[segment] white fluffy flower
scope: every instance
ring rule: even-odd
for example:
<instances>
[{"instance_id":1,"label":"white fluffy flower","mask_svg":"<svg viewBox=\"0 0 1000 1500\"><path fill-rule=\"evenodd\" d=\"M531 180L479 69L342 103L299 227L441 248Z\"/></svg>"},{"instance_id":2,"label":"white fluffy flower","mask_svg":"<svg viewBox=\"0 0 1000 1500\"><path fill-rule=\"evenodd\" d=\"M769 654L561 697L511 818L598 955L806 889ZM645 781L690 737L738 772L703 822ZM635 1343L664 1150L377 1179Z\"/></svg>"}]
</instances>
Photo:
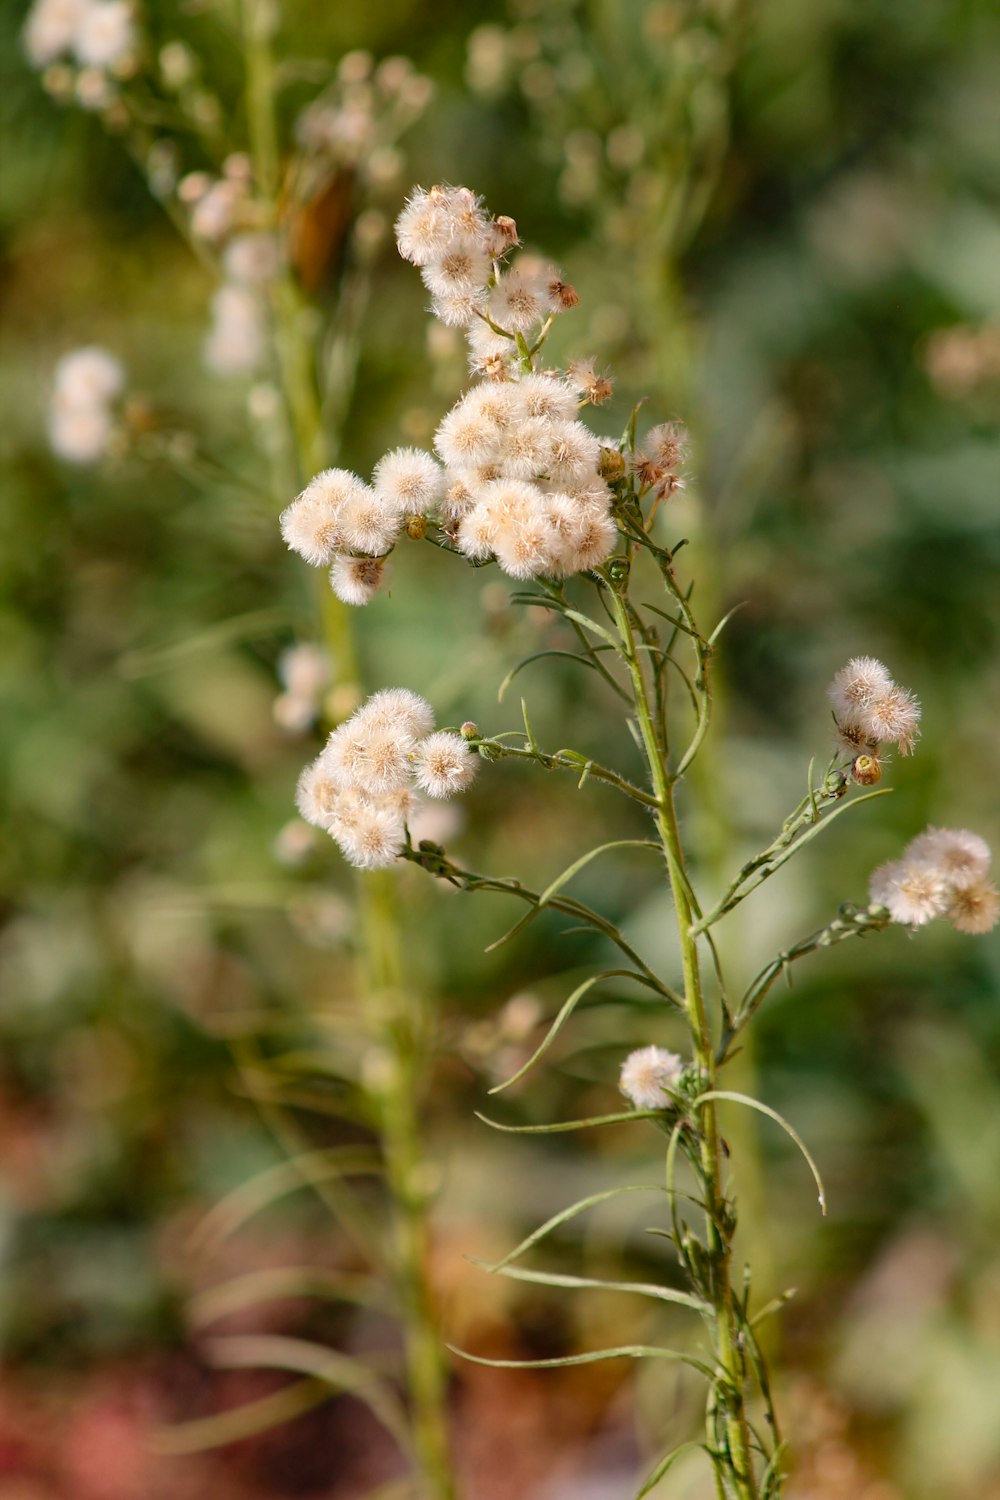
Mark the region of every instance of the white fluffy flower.
<instances>
[{"instance_id":1,"label":"white fluffy flower","mask_svg":"<svg viewBox=\"0 0 1000 1500\"><path fill-rule=\"evenodd\" d=\"M350 471L335 468L322 471L314 477L299 496L282 513L280 519L281 534L288 547L314 566L329 564L335 553L346 544L339 519L348 503L363 497L367 489L359 478Z\"/></svg>"},{"instance_id":2,"label":"white fluffy flower","mask_svg":"<svg viewBox=\"0 0 1000 1500\"><path fill-rule=\"evenodd\" d=\"M489 461L497 455L499 440L499 428L489 413L481 409L482 398L476 395L480 387L475 387L446 415L435 433L435 446L444 463L451 468L470 468Z\"/></svg>"},{"instance_id":3,"label":"white fluffy flower","mask_svg":"<svg viewBox=\"0 0 1000 1500\"><path fill-rule=\"evenodd\" d=\"M629 1053L621 1069L619 1088L635 1107L641 1109L660 1109L668 1107L672 1103L670 1091L676 1087L684 1068L683 1058L664 1048L651 1045Z\"/></svg>"},{"instance_id":4,"label":"white fluffy flower","mask_svg":"<svg viewBox=\"0 0 1000 1500\"><path fill-rule=\"evenodd\" d=\"M871 903L887 908L893 921L904 925L919 926L944 913L948 904L949 888L944 878L932 867L916 862L910 862L904 858L886 863L875 870L870 878L869 895Z\"/></svg>"},{"instance_id":5,"label":"white fluffy flower","mask_svg":"<svg viewBox=\"0 0 1000 1500\"><path fill-rule=\"evenodd\" d=\"M434 713L429 703L416 693L404 688L388 688L376 691L356 712L354 719L369 729L378 731L393 730L415 739L430 733L434 726Z\"/></svg>"},{"instance_id":6,"label":"white fluffy flower","mask_svg":"<svg viewBox=\"0 0 1000 1500\"><path fill-rule=\"evenodd\" d=\"M570 485L596 475L600 449L599 440L580 422L575 420L551 423L549 436L550 450L548 473L551 480L561 485Z\"/></svg>"},{"instance_id":7,"label":"white fluffy flower","mask_svg":"<svg viewBox=\"0 0 1000 1500\"><path fill-rule=\"evenodd\" d=\"M912 693L896 685L884 664L872 657L856 657L836 673L827 691L843 741L852 750L862 743L896 743L902 755L909 754L919 731L920 707Z\"/></svg>"},{"instance_id":8,"label":"white fluffy flower","mask_svg":"<svg viewBox=\"0 0 1000 1500\"><path fill-rule=\"evenodd\" d=\"M63 407L55 405L50 415L49 428L50 445L57 456L71 463L89 465L97 462L108 452L114 428L110 414L106 406Z\"/></svg>"},{"instance_id":9,"label":"white fluffy flower","mask_svg":"<svg viewBox=\"0 0 1000 1500\"><path fill-rule=\"evenodd\" d=\"M545 417L555 421L572 421L576 416L578 402L576 392L560 377L536 372L523 375L512 388L518 412L530 417Z\"/></svg>"},{"instance_id":10,"label":"white fluffy flower","mask_svg":"<svg viewBox=\"0 0 1000 1500\"><path fill-rule=\"evenodd\" d=\"M331 674L331 666L329 654L315 643L306 642L294 645L282 652L278 662L278 677L288 693L301 698L316 699L329 683Z\"/></svg>"},{"instance_id":11,"label":"white fluffy flower","mask_svg":"<svg viewBox=\"0 0 1000 1500\"><path fill-rule=\"evenodd\" d=\"M131 8L126 0L90 0L83 8L76 28L73 43L77 58L82 65L104 69L113 69L135 55L137 44L136 30Z\"/></svg>"},{"instance_id":12,"label":"white fluffy flower","mask_svg":"<svg viewBox=\"0 0 1000 1500\"><path fill-rule=\"evenodd\" d=\"M946 915L957 931L971 935L979 935L992 930L1000 919L1000 894L995 885L985 880L980 880L955 890Z\"/></svg>"},{"instance_id":13,"label":"white fluffy flower","mask_svg":"<svg viewBox=\"0 0 1000 1500\"><path fill-rule=\"evenodd\" d=\"M277 244L273 235L259 231L240 234L233 237L227 246L223 255L223 267L226 277L232 282L247 286L259 286L271 280L277 272L279 264L279 253Z\"/></svg>"},{"instance_id":14,"label":"white fluffy flower","mask_svg":"<svg viewBox=\"0 0 1000 1500\"><path fill-rule=\"evenodd\" d=\"M491 269L490 257L480 243L470 238L453 238L441 254L428 261L420 271L425 285L434 296L444 298L456 295L466 297L485 288Z\"/></svg>"},{"instance_id":15,"label":"white fluffy flower","mask_svg":"<svg viewBox=\"0 0 1000 1500\"><path fill-rule=\"evenodd\" d=\"M347 549L366 554L371 557L379 557L388 552L398 536L402 523L400 513L388 505L383 497L368 486L363 486L345 504L340 514L340 523Z\"/></svg>"},{"instance_id":16,"label":"white fluffy flower","mask_svg":"<svg viewBox=\"0 0 1000 1500\"><path fill-rule=\"evenodd\" d=\"M212 324L204 345L204 361L210 370L223 375L245 375L253 372L260 364L264 350L264 333L263 310L258 297L245 286L223 284L212 297Z\"/></svg>"},{"instance_id":17,"label":"white fluffy flower","mask_svg":"<svg viewBox=\"0 0 1000 1500\"><path fill-rule=\"evenodd\" d=\"M527 418L513 425L504 433L499 451L499 460L507 477L522 479L531 479L549 471L552 453L551 424L547 418Z\"/></svg>"},{"instance_id":18,"label":"white fluffy flower","mask_svg":"<svg viewBox=\"0 0 1000 1500\"><path fill-rule=\"evenodd\" d=\"M332 732L323 753L323 758L333 779L342 787L354 787L368 793L379 794L403 790L412 780L412 765L409 757L414 745L413 736L395 727L378 728L366 724L362 718L355 716Z\"/></svg>"},{"instance_id":19,"label":"white fluffy flower","mask_svg":"<svg viewBox=\"0 0 1000 1500\"><path fill-rule=\"evenodd\" d=\"M421 514L432 508L442 491L444 478L441 467L430 454L416 448L398 448L385 455L376 466L372 481L374 491L390 510L400 515L414 515Z\"/></svg>"},{"instance_id":20,"label":"white fluffy flower","mask_svg":"<svg viewBox=\"0 0 1000 1500\"><path fill-rule=\"evenodd\" d=\"M465 740L453 733L439 732L422 740L417 747L415 755L417 785L434 798L447 798L467 788L474 778L478 765L477 758Z\"/></svg>"},{"instance_id":21,"label":"white fluffy flower","mask_svg":"<svg viewBox=\"0 0 1000 1500\"><path fill-rule=\"evenodd\" d=\"M71 352L60 359L55 368L54 380L55 396L60 404L76 408L107 404L121 394L125 383L125 370L120 361L108 351L96 346L88 346Z\"/></svg>"},{"instance_id":22,"label":"white fluffy flower","mask_svg":"<svg viewBox=\"0 0 1000 1500\"><path fill-rule=\"evenodd\" d=\"M331 772L325 752L303 769L298 781L295 798L297 810L304 821L313 826L327 830L335 814L340 791L337 780Z\"/></svg>"},{"instance_id":23,"label":"white fluffy flower","mask_svg":"<svg viewBox=\"0 0 1000 1500\"><path fill-rule=\"evenodd\" d=\"M72 48L81 17L88 6L90 0L35 0L28 13L22 36L24 48L29 61L34 68L43 68L54 62Z\"/></svg>"},{"instance_id":24,"label":"white fluffy flower","mask_svg":"<svg viewBox=\"0 0 1000 1500\"><path fill-rule=\"evenodd\" d=\"M490 317L500 327L511 332L527 332L551 310L552 303L548 288L548 277L544 268L521 261L510 271L500 276L490 294L489 303Z\"/></svg>"},{"instance_id":25,"label":"white fluffy flower","mask_svg":"<svg viewBox=\"0 0 1000 1500\"><path fill-rule=\"evenodd\" d=\"M978 835L968 830L930 827L908 843L902 858L912 863L928 864L957 889L973 885L986 877L991 861L991 852L988 844Z\"/></svg>"},{"instance_id":26,"label":"white fluffy flower","mask_svg":"<svg viewBox=\"0 0 1000 1500\"><path fill-rule=\"evenodd\" d=\"M366 606L389 580L384 559L376 557L360 557L338 556L333 562L330 572L330 584L335 595L343 602L352 606Z\"/></svg>"},{"instance_id":27,"label":"white fluffy flower","mask_svg":"<svg viewBox=\"0 0 1000 1500\"><path fill-rule=\"evenodd\" d=\"M358 869L371 870L390 867L405 846L405 822L396 809L382 805L374 804L360 810L349 825L342 820L337 819L330 830L347 861Z\"/></svg>"}]
</instances>

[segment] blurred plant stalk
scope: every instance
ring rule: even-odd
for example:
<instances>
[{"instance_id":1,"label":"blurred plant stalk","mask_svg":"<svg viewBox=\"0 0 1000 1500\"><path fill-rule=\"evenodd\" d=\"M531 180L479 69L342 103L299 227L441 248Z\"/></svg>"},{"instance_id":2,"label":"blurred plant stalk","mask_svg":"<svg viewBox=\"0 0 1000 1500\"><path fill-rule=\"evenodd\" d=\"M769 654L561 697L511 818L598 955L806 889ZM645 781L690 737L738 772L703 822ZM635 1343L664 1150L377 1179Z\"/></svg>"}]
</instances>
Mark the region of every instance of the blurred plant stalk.
<instances>
[{"instance_id":1,"label":"blurred plant stalk","mask_svg":"<svg viewBox=\"0 0 1000 1500\"><path fill-rule=\"evenodd\" d=\"M358 975L370 1041L388 1059L371 1098L377 1112L392 1209L392 1246L387 1258L401 1320L414 1447L427 1500L455 1500L447 1426L447 1374L443 1345L435 1319L429 1282L428 1165L421 1150L420 1105L430 1041L424 1006L404 983L395 874L386 871L356 872ZM332 430L336 419L325 413L317 384L318 355L308 331L308 307L287 264L273 283L271 303L277 349L293 441L297 488L331 463L338 444ZM278 223L281 165L277 118L272 34L277 12L269 0L241 0L248 132L254 179L269 223ZM320 585L324 636L344 693L360 693L361 669L349 607L336 598L323 578ZM341 381L356 368L356 344L339 349L338 367ZM355 301L365 302L368 288L354 284ZM343 416L347 405L341 398L336 411Z\"/></svg>"}]
</instances>

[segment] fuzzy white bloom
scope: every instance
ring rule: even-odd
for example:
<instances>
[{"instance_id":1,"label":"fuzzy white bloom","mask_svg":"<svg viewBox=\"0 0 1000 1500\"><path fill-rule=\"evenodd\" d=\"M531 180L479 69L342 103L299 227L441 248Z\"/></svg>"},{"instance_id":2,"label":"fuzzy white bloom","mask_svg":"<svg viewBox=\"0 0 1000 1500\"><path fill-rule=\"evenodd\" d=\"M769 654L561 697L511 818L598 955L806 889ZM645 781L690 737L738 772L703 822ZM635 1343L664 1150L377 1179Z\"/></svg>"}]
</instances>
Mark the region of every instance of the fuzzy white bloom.
<instances>
[{"instance_id":1,"label":"fuzzy white bloom","mask_svg":"<svg viewBox=\"0 0 1000 1500\"><path fill-rule=\"evenodd\" d=\"M62 407L56 404L51 411L48 430L50 445L57 456L71 463L90 465L98 462L109 450L115 426L106 406Z\"/></svg>"},{"instance_id":2,"label":"fuzzy white bloom","mask_svg":"<svg viewBox=\"0 0 1000 1500\"><path fill-rule=\"evenodd\" d=\"M314 477L298 497L282 513L280 519L281 534L288 547L314 566L329 564L335 555L346 543L340 519L348 505L364 499L369 490L356 475L347 470L335 468L322 471Z\"/></svg>"},{"instance_id":3,"label":"fuzzy white bloom","mask_svg":"<svg viewBox=\"0 0 1000 1500\"><path fill-rule=\"evenodd\" d=\"M495 456L498 445L498 433L495 424L479 410L470 392L444 418L435 435L435 448L446 465L451 468L470 468L489 461Z\"/></svg>"},{"instance_id":4,"label":"fuzzy white bloom","mask_svg":"<svg viewBox=\"0 0 1000 1500\"><path fill-rule=\"evenodd\" d=\"M83 9L76 28L73 44L77 58L82 65L104 69L114 69L135 55L137 48L137 38L132 10L126 0L90 0Z\"/></svg>"},{"instance_id":5,"label":"fuzzy white bloom","mask_svg":"<svg viewBox=\"0 0 1000 1500\"><path fill-rule=\"evenodd\" d=\"M447 798L467 788L474 778L479 762L465 740L453 733L439 732L422 740L417 747L415 754L417 785L431 796L437 798Z\"/></svg>"},{"instance_id":6,"label":"fuzzy white bloom","mask_svg":"<svg viewBox=\"0 0 1000 1500\"><path fill-rule=\"evenodd\" d=\"M931 867L903 860L888 862L874 872L870 884L871 899L888 909L893 921L910 926L919 926L944 913L948 904L949 888L943 877Z\"/></svg>"},{"instance_id":7,"label":"fuzzy white bloom","mask_svg":"<svg viewBox=\"0 0 1000 1500\"><path fill-rule=\"evenodd\" d=\"M368 604L388 581L388 575L384 559L376 557L360 557L338 556L334 561L330 571L330 582L333 592L342 602L352 606L363 606Z\"/></svg>"},{"instance_id":8,"label":"fuzzy white bloom","mask_svg":"<svg viewBox=\"0 0 1000 1500\"><path fill-rule=\"evenodd\" d=\"M380 794L402 790L408 786L412 778L410 755L415 743L413 736L398 726L372 727L356 715L332 733L323 752L323 758L334 780L342 787L354 787L368 793Z\"/></svg>"},{"instance_id":9,"label":"fuzzy white bloom","mask_svg":"<svg viewBox=\"0 0 1000 1500\"><path fill-rule=\"evenodd\" d=\"M475 289L468 291L453 291L443 295L433 295L430 311L444 325L449 328L468 328L474 323L478 323L485 303L484 295L480 290Z\"/></svg>"},{"instance_id":10,"label":"fuzzy white bloom","mask_svg":"<svg viewBox=\"0 0 1000 1500\"><path fill-rule=\"evenodd\" d=\"M381 557L389 551L398 536L402 523L401 514L386 503L384 497L368 486L361 486L357 493L348 500L341 510L339 520L346 547L350 551L366 554L370 557Z\"/></svg>"},{"instance_id":11,"label":"fuzzy white bloom","mask_svg":"<svg viewBox=\"0 0 1000 1500\"><path fill-rule=\"evenodd\" d=\"M491 271L491 261L487 252L478 241L468 238L454 238L443 252L426 263L421 269L421 277L426 287L436 298L447 298L455 295L467 297L484 289Z\"/></svg>"},{"instance_id":12,"label":"fuzzy white bloom","mask_svg":"<svg viewBox=\"0 0 1000 1500\"><path fill-rule=\"evenodd\" d=\"M326 830L335 814L340 792L339 782L331 771L328 758L325 752L303 769L297 784L295 798L296 807L302 819L308 824Z\"/></svg>"},{"instance_id":13,"label":"fuzzy white bloom","mask_svg":"<svg viewBox=\"0 0 1000 1500\"><path fill-rule=\"evenodd\" d=\"M35 0L28 13L22 35L25 52L31 65L36 68L44 68L72 49L80 21L91 0Z\"/></svg>"},{"instance_id":14,"label":"fuzzy white bloom","mask_svg":"<svg viewBox=\"0 0 1000 1500\"><path fill-rule=\"evenodd\" d=\"M983 880L987 875L991 861L991 851L985 840L971 831L930 827L908 843L902 858L914 863L924 863L934 868L952 885L959 890Z\"/></svg>"},{"instance_id":15,"label":"fuzzy white bloom","mask_svg":"<svg viewBox=\"0 0 1000 1500\"><path fill-rule=\"evenodd\" d=\"M555 421L566 422L575 420L578 402L576 392L561 377L540 373L530 373L522 376L513 388L518 412L529 417L544 417Z\"/></svg>"},{"instance_id":16,"label":"fuzzy white bloom","mask_svg":"<svg viewBox=\"0 0 1000 1500\"><path fill-rule=\"evenodd\" d=\"M421 267L444 255L455 238L480 240L485 236L488 222L477 197L467 189L436 186L428 190L418 188L414 191L396 222L395 230L399 252L404 258Z\"/></svg>"},{"instance_id":17,"label":"fuzzy white bloom","mask_svg":"<svg viewBox=\"0 0 1000 1500\"><path fill-rule=\"evenodd\" d=\"M259 231L235 235L226 247L222 259L223 269L228 280L244 286L259 286L273 279L277 272L280 259L278 245L273 235Z\"/></svg>"},{"instance_id":18,"label":"fuzzy white bloom","mask_svg":"<svg viewBox=\"0 0 1000 1500\"><path fill-rule=\"evenodd\" d=\"M245 286L223 284L212 297L212 324L203 348L204 362L209 369L221 375L244 375L252 373L260 364L264 350L264 327L262 306L257 296Z\"/></svg>"},{"instance_id":19,"label":"fuzzy white bloom","mask_svg":"<svg viewBox=\"0 0 1000 1500\"><path fill-rule=\"evenodd\" d=\"M995 885L985 880L980 880L955 889L946 914L955 929L963 934L978 935L992 930L1000 919L1000 894Z\"/></svg>"},{"instance_id":20,"label":"fuzzy white bloom","mask_svg":"<svg viewBox=\"0 0 1000 1500\"><path fill-rule=\"evenodd\" d=\"M191 230L196 237L213 244L221 241L232 229L238 204L243 195L239 184L232 180L222 179L206 183L203 190L197 197L191 216ZM201 187L201 174L191 174L198 179Z\"/></svg>"},{"instance_id":21,"label":"fuzzy white bloom","mask_svg":"<svg viewBox=\"0 0 1000 1500\"><path fill-rule=\"evenodd\" d=\"M683 1059L672 1051L653 1045L631 1052L622 1066L620 1076L620 1090L637 1109L660 1109L668 1107L672 1103L671 1092L679 1082L684 1069Z\"/></svg>"},{"instance_id":22,"label":"fuzzy white bloom","mask_svg":"<svg viewBox=\"0 0 1000 1500\"><path fill-rule=\"evenodd\" d=\"M851 749L863 743L897 743L901 755L909 754L919 730L920 708L913 694L895 684L887 668L875 657L856 657L836 673L828 689L828 694L843 742Z\"/></svg>"},{"instance_id":23,"label":"fuzzy white bloom","mask_svg":"<svg viewBox=\"0 0 1000 1500\"><path fill-rule=\"evenodd\" d=\"M444 483L444 475L439 463L429 454L416 448L398 448L385 455L376 466L372 480L373 489L390 511L400 515L419 515L432 508L442 491Z\"/></svg>"},{"instance_id":24,"label":"fuzzy white bloom","mask_svg":"<svg viewBox=\"0 0 1000 1500\"><path fill-rule=\"evenodd\" d=\"M287 692L294 696L316 700L329 684L331 676L331 664L329 654L317 644L307 642L294 645L282 652L278 662L278 676Z\"/></svg>"},{"instance_id":25,"label":"fuzzy white bloom","mask_svg":"<svg viewBox=\"0 0 1000 1500\"><path fill-rule=\"evenodd\" d=\"M371 870L390 867L404 848L406 837L404 819L394 808L372 804L359 812L349 825L338 819L331 831L346 860L358 869Z\"/></svg>"},{"instance_id":26,"label":"fuzzy white bloom","mask_svg":"<svg viewBox=\"0 0 1000 1500\"><path fill-rule=\"evenodd\" d=\"M49 439L54 452L67 461L83 465L95 463L108 452L115 430L112 405L124 388L125 372L121 362L107 351L94 345L71 352L61 359L56 365L49 419Z\"/></svg>"},{"instance_id":27,"label":"fuzzy white bloom","mask_svg":"<svg viewBox=\"0 0 1000 1500\"><path fill-rule=\"evenodd\" d=\"M434 713L429 703L416 693L404 688L378 689L356 712L353 719L369 730L379 731L393 730L416 739L428 734L434 729Z\"/></svg>"},{"instance_id":28,"label":"fuzzy white bloom","mask_svg":"<svg viewBox=\"0 0 1000 1500\"><path fill-rule=\"evenodd\" d=\"M489 302L490 316L498 326L511 332L527 332L552 310L552 299L548 289L550 278L548 269L523 259L509 271L500 276L490 294Z\"/></svg>"},{"instance_id":29,"label":"fuzzy white bloom","mask_svg":"<svg viewBox=\"0 0 1000 1500\"><path fill-rule=\"evenodd\" d=\"M57 401L66 406L77 408L102 405L111 401L121 394L125 383L125 370L120 361L108 351L96 346L89 346L71 352L60 359L55 367L54 386Z\"/></svg>"},{"instance_id":30,"label":"fuzzy white bloom","mask_svg":"<svg viewBox=\"0 0 1000 1500\"><path fill-rule=\"evenodd\" d=\"M618 540L617 527L606 506L571 495L555 494L549 497L549 513L554 535L551 552L554 573L563 576L589 571L607 560L614 550Z\"/></svg>"},{"instance_id":31,"label":"fuzzy white bloom","mask_svg":"<svg viewBox=\"0 0 1000 1500\"><path fill-rule=\"evenodd\" d=\"M561 485L570 485L596 475L600 451L600 442L581 421L559 421L550 425L549 440L550 449L547 472L552 481Z\"/></svg>"}]
</instances>

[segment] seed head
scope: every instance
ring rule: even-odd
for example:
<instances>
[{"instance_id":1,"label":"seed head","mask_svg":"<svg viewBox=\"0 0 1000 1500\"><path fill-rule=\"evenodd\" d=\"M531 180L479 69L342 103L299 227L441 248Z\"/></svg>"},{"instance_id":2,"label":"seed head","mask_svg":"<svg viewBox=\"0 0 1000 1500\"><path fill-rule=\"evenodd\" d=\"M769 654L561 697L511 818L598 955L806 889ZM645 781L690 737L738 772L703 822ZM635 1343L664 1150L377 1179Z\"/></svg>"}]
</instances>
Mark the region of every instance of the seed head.
<instances>
[{"instance_id":1,"label":"seed head","mask_svg":"<svg viewBox=\"0 0 1000 1500\"><path fill-rule=\"evenodd\" d=\"M683 1059L679 1055L651 1044L628 1055L621 1069L619 1089L637 1109L660 1109L669 1107L672 1102L671 1094L681 1077L684 1067Z\"/></svg>"}]
</instances>

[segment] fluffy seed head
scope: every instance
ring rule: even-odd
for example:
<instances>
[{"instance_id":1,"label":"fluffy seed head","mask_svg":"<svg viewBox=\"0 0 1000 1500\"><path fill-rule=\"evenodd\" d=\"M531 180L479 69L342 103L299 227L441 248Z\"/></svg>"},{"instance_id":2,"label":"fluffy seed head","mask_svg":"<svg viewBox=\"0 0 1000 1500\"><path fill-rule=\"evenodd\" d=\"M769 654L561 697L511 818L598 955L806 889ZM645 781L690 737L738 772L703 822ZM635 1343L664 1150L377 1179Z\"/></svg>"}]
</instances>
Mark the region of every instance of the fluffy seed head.
<instances>
[{"instance_id":1,"label":"fluffy seed head","mask_svg":"<svg viewBox=\"0 0 1000 1500\"><path fill-rule=\"evenodd\" d=\"M497 455L499 438L497 425L480 407L481 398L475 394L481 387L474 388L448 413L439 426L435 438L435 446L446 466L456 468L467 468L490 461Z\"/></svg>"},{"instance_id":2,"label":"fluffy seed head","mask_svg":"<svg viewBox=\"0 0 1000 1500\"><path fill-rule=\"evenodd\" d=\"M330 572L330 583L332 591L342 602L354 606L364 606L371 602L375 595L389 580L384 558L364 556L360 557L339 556L334 559Z\"/></svg>"},{"instance_id":3,"label":"fluffy seed head","mask_svg":"<svg viewBox=\"0 0 1000 1500\"><path fill-rule=\"evenodd\" d=\"M376 466L373 476L373 489L388 508L400 515L413 515L422 514L433 507L442 490L444 477L440 466L430 454L415 448L398 448L385 455Z\"/></svg>"},{"instance_id":4,"label":"fluffy seed head","mask_svg":"<svg viewBox=\"0 0 1000 1500\"><path fill-rule=\"evenodd\" d=\"M445 298L455 295L468 296L484 289L490 274L491 264L488 252L476 241L469 238L456 238L451 240L443 252L430 260L422 267L421 275L425 285L435 297Z\"/></svg>"},{"instance_id":5,"label":"fluffy seed head","mask_svg":"<svg viewBox=\"0 0 1000 1500\"><path fill-rule=\"evenodd\" d=\"M621 1069L619 1086L622 1092L637 1109L659 1109L668 1107L671 1103L670 1090L675 1088L683 1072L684 1064L680 1056L666 1049L652 1045L634 1051L627 1057Z\"/></svg>"},{"instance_id":6,"label":"fluffy seed head","mask_svg":"<svg viewBox=\"0 0 1000 1500\"><path fill-rule=\"evenodd\" d=\"M857 716L862 728L866 728L877 743L896 743L902 755L908 755L919 732L920 707L913 695L905 689L894 685L884 691L875 695L865 709L859 712Z\"/></svg>"},{"instance_id":7,"label":"fluffy seed head","mask_svg":"<svg viewBox=\"0 0 1000 1500\"><path fill-rule=\"evenodd\" d=\"M877 658L862 656L851 659L847 665L836 673L828 689L828 695L838 721L854 722L860 710L866 709L874 697L885 692L893 687L893 680L887 668Z\"/></svg>"},{"instance_id":8,"label":"fluffy seed head","mask_svg":"<svg viewBox=\"0 0 1000 1500\"><path fill-rule=\"evenodd\" d=\"M904 851L904 858L912 862L926 863L957 889L962 889L984 880L991 864L991 851L985 840L969 830L930 827L911 841Z\"/></svg>"},{"instance_id":9,"label":"fluffy seed head","mask_svg":"<svg viewBox=\"0 0 1000 1500\"><path fill-rule=\"evenodd\" d=\"M980 880L955 890L947 912L948 918L957 931L965 934L978 935L992 930L1000 919L1000 894L995 885L985 880Z\"/></svg>"},{"instance_id":10,"label":"fluffy seed head","mask_svg":"<svg viewBox=\"0 0 1000 1500\"><path fill-rule=\"evenodd\" d=\"M283 511L280 518L281 533L288 547L314 566L329 564L337 550L345 544L340 519L346 505L364 494L366 488L355 474L343 469L327 469L316 475L292 504Z\"/></svg>"},{"instance_id":11,"label":"fluffy seed head","mask_svg":"<svg viewBox=\"0 0 1000 1500\"><path fill-rule=\"evenodd\" d=\"M418 744L415 755L417 785L431 796L437 798L447 798L467 788L471 783L478 767L477 758L465 740L453 733L440 732L430 735Z\"/></svg>"},{"instance_id":12,"label":"fluffy seed head","mask_svg":"<svg viewBox=\"0 0 1000 1500\"><path fill-rule=\"evenodd\" d=\"M600 452L600 444L597 438L579 421L553 423L550 429L550 453L548 473L553 482L562 485L570 485L596 473Z\"/></svg>"},{"instance_id":13,"label":"fluffy seed head","mask_svg":"<svg viewBox=\"0 0 1000 1500\"><path fill-rule=\"evenodd\" d=\"M927 865L902 859L886 863L875 871L870 879L869 893L872 904L886 907L893 921L914 927L922 925L945 912L949 901L949 886L939 873Z\"/></svg>"},{"instance_id":14,"label":"fluffy seed head","mask_svg":"<svg viewBox=\"0 0 1000 1500\"><path fill-rule=\"evenodd\" d=\"M372 870L391 866L405 845L405 821L397 810L388 806L375 804L359 808L349 824L338 818L330 831L347 861L358 869Z\"/></svg>"},{"instance_id":15,"label":"fluffy seed head","mask_svg":"<svg viewBox=\"0 0 1000 1500\"><path fill-rule=\"evenodd\" d=\"M109 352L97 346L88 346L71 352L58 360L54 374L54 399L59 406L78 408L99 406L109 403L121 394L125 383L125 369L121 362Z\"/></svg>"},{"instance_id":16,"label":"fluffy seed head","mask_svg":"<svg viewBox=\"0 0 1000 1500\"><path fill-rule=\"evenodd\" d=\"M364 720L354 717L332 733L323 752L323 758L332 778L342 787L353 787L372 794L382 794L401 790L409 784L411 777L410 751L413 747L413 737L397 728L378 728L367 725Z\"/></svg>"},{"instance_id":17,"label":"fluffy seed head","mask_svg":"<svg viewBox=\"0 0 1000 1500\"><path fill-rule=\"evenodd\" d=\"M336 811L340 790L336 777L332 772L324 753L304 768L298 780L295 797L297 810L304 821L318 828L328 829Z\"/></svg>"},{"instance_id":18,"label":"fluffy seed head","mask_svg":"<svg viewBox=\"0 0 1000 1500\"><path fill-rule=\"evenodd\" d=\"M511 332L528 332L551 308L551 298L546 280L534 266L520 264L499 277L490 294L489 307L491 319L500 327Z\"/></svg>"},{"instance_id":19,"label":"fluffy seed head","mask_svg":"<svg viewBox=\"0 0 1000 1500\"><path fill-rule=\"evenodd\" d=\"M577 403L576 392L560 377L540 373L530 373L522 376L512 387L519 411L529 417L544 417L556 421L571 421L576 417Z\"/></svg>"},{"instance_id":20,"label":"fluffy seed head","mask_svg":"<svg viewBox=\"0 0 1000 1500\"><path fill-rule=\"evenodd\" d=\"M418 694L403 688L388 688L376 691L356 712L353 719L367 730L376 732L391 731L416 739L430 733L434 726L434 714L430 704Z\"/></svg>"}]
</instances>

